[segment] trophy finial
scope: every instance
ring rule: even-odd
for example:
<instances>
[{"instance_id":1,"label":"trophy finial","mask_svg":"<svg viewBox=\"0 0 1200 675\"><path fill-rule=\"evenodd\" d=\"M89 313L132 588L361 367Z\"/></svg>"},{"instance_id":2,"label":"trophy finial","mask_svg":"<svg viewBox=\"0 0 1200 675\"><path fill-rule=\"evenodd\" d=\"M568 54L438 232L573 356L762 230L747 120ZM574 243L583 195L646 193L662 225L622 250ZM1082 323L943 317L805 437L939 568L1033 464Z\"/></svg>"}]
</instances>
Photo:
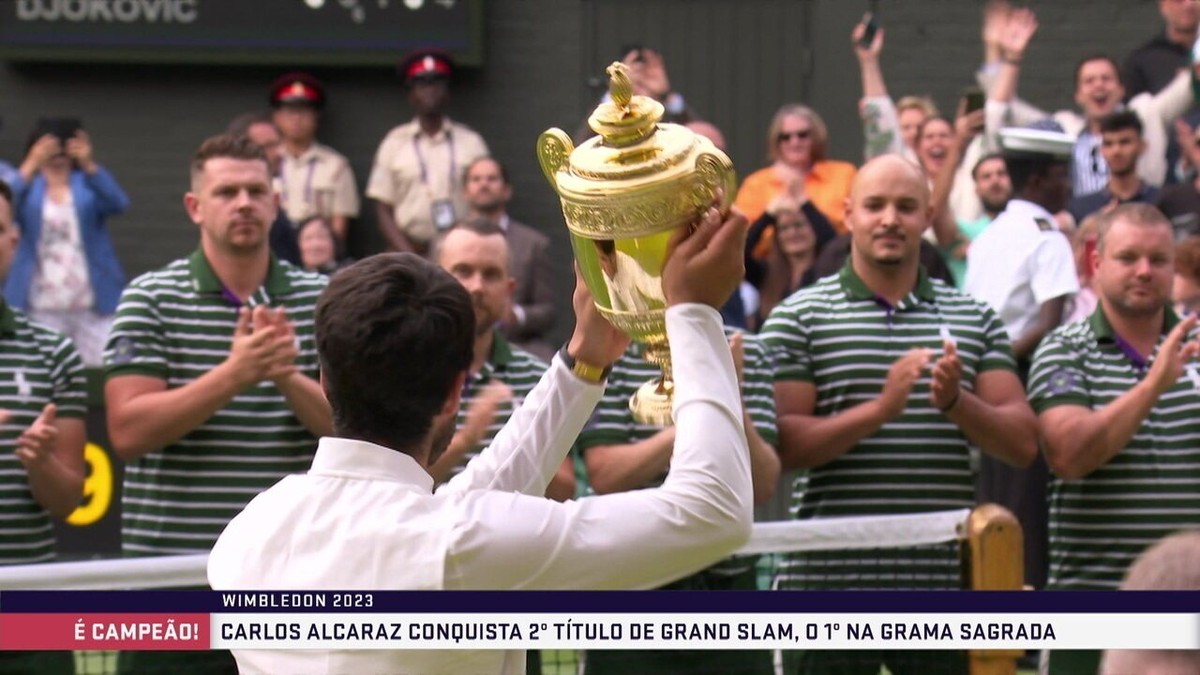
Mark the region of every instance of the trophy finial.
<instances>
[{"instance_id":1,"label":"trophy finial","mask_svg":"<svg viewBox=\"0 0 1200 675\"><path fill-rule=\"evenodd\" d=\"M632 99L633 92L632 83L628 75L628 69L623 62L615 62L605 69L610 78L609 88L611 97L615 105L621 108L628 108Z\"/></svg>"},{"instance_id":2,"label":"trophy finial","mask_svg":"<svg viewBox=\"0 0 1200 675\"><path fill-rule=\"evenodd\" d=\"M615 62L605 69L610 78L609 88L611 101L601 103L589 119L589 126L598 134L602 136L606 145L612 147L626 147L637 143L651 136L664 113L662 104L651 98L634 94L627 66L620 62Z\"/></svg>"}]
</instances>

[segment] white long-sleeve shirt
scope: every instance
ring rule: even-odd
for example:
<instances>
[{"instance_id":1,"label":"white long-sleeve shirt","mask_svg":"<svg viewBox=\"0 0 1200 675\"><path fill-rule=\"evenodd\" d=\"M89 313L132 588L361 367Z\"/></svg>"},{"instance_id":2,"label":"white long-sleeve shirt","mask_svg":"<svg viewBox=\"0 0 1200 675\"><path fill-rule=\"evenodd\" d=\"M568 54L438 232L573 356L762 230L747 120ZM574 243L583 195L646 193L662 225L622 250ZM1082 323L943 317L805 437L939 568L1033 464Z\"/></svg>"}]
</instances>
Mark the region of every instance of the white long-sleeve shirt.
<instances>
[{"instance_id":1,"label":"white long-sleeve shirt","mask_svg":"<svg viewBox=\"0 0 1200 675\"><path fill-rule=\"evenodd\" d=\"M703 305L679 305L666 310L675 381L674 412L677 434L671 472L660 488L557 503L541 496L603 392L601 387L578 380L558 358L490 446L435 494L431 477L408 455L366 442L323 437L309 474L288 477L253 500L227 527L209 556L208 577L214 590L260 590L615 589L652 589L708 566L740 547L748 539L752 517L752 487L739 390L718 312ZM524 652L480 651L296 651L234 651L242 673L298 673L523 674Z\"/></svg>"}]
</instances>

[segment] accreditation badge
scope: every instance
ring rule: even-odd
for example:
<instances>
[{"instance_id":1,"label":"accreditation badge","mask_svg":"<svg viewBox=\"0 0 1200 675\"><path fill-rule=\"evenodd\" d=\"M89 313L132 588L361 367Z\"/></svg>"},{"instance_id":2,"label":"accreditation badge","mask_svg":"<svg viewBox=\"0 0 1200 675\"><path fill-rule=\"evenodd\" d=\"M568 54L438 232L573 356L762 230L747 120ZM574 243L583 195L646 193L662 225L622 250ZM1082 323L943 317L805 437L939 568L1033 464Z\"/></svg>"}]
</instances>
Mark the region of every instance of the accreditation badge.
<instances>
[{"instance_id":1,"label":"accreditation badge","mask_svg":"<svg viewBox=\"0 0 1200 675\"><path fill-rule=\"evenodd\" d=\"M440 199L434 201L431 206L431 219L435 226L439 230L446 230L455 224L455 215L453 203L447 199Z\"/></svg>"}]
</instances>

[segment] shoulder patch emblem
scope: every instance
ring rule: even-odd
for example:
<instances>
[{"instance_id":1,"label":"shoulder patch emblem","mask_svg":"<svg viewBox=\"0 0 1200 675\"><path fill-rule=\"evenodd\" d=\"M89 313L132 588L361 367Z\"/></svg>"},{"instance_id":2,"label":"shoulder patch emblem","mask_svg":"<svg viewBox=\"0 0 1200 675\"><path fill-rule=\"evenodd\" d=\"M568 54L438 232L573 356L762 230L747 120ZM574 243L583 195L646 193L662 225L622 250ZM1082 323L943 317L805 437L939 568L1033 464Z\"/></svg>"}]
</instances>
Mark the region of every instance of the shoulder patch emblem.
<instances>
[{"instance_id":1,"label":"shoulder patch emblem","mask_svg":"<svg viewBox=\"0 0 1200 675\"><path fill-rule=\"evenodd\" d=\"M1052 373L1048 381L1048 388L1051 394L1057 396L1069 393L1075 389L1078 378L1074 372L1066 368L1062 368Z\"/></svg>"},{"instance_id":2,"label":"shoulder patch emblem","mask_svg":"<svg viewBox=\"0 0 1200 675\"><path fill-rule=\"evenodd\" d=\"M128 337L119 337L116 341L113 347L111 361L114 364L120 365L130 363L135 356L135 352L132 340Z\"/></svg>"},{"instance_id":3,"label":"shoulder patch emblem","mask_svg":"<svg viewBox=\"0 0 1200 675\"><path fill-rule=\"evenodd\" d=\"M1035 218L1035 222L1041 231L1053 231L1057 229L1054 224L1050 221L1046 219L1042 218Z\"/></svg>"}]
</instances>

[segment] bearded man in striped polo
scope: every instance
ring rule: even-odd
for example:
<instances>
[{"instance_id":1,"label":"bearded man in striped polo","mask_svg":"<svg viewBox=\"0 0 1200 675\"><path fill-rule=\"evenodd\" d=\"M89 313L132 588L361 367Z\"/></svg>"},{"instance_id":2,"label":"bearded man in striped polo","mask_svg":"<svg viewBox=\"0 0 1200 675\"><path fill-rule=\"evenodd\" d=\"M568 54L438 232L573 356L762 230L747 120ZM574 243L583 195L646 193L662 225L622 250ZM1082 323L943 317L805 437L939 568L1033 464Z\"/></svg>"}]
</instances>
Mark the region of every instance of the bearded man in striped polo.
<instances>
[{"instance_id":1,"label":"bearded man in striped polo","mask_svg":"<svg viewBox=\"0 0 1200 675\"><path fill-rule=\"evenodd\" d=\"M874 159L859 171L846 204L847 223L852 234L850 257L842 270L791 296L771 313L762 331L776 358L775 387L782 468L808 468L807 483L797 482L792 509L800 519L929 512L972 507L975 497L968 450L972 444L1013 465L1027 465L1036 454L1036 422L1017 375L1007 334L995 312L944 283L928 278L919 264L920 239L930 220L930 195L920 168L895 154ZM779 586L785 589L874 589L957 588L961 584L956 553L941 546L851 552L838 551L791 554L781 566ZM785 658L787 673L876 672L883 663L894 673L966 673L965 655L945 652L809 652Z\"/></svg>"}]
</instances>

